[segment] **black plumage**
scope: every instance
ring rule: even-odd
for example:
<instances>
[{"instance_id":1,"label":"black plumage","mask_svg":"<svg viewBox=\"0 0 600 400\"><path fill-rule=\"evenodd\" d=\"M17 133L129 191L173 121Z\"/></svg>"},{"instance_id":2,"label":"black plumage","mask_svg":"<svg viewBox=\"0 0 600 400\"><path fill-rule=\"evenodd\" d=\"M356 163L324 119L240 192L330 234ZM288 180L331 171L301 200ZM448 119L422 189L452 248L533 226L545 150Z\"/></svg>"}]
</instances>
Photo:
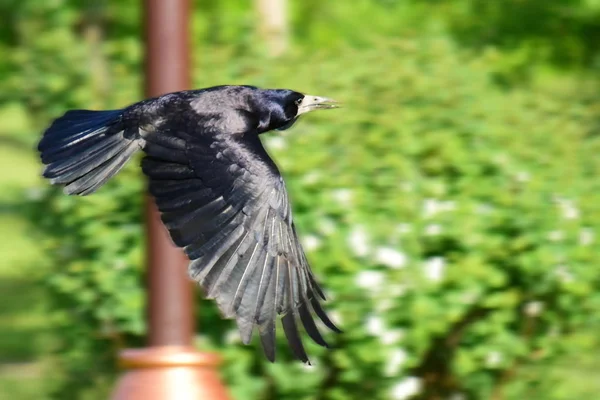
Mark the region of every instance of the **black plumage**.
<instances>
[{"instance_id":1,"label":"black plumage","mask_svg":"<svg viewBox=\"0 0 600 400\"><path fill-rule=\"evenodd\" d=\"M124 109L108 111L74 110L57 119L45 132L38 148L46 168L43 175L54 184L64 185L66 194L86 195L92 193L118 172L137 150L144 150L142 169L149 179L149 190L155 199L164 222L175 244L183 248L190 259L189 276L201 284L207 297L214 298L225 318L236 318L244 344L248 344L257 326L266 357L273 362L275 355L275 326L277 315L281 316L284 333L295 356L306 363L308 359L298 331L298 321L317 344L328 347L313 319L313 312L331 329L340 332L321 307L320 301L326 299L310 268L295 230L285 184L275 164L262 145L258 135L271 130L290 128L301 114L315 109L334 108L336 104L330 99L306 95L289 90L265 90L249 86L221 86L212 88L174 93L136 103Z\"/></svg>"}]
</instances>

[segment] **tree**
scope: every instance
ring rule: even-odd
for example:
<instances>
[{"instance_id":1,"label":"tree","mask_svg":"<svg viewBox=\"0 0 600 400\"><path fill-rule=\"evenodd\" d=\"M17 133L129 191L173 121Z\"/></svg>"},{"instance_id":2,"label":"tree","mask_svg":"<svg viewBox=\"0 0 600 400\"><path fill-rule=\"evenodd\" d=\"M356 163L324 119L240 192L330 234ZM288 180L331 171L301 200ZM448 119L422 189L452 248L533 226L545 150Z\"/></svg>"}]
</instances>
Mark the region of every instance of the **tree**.
<instances>
[{"instance_id":1,"label":"tree","mask_svg":"<svg viewBox=\"0 0 600 400\"><path fill-rule=\"evenodd\" d=\"M259 35L267 47L268 53L272 56L278 56L285 52L288 46L289 31L287 17L287 0L255 0L256 8L259 17L257 27Z\"/></svg>"}]
</instances>

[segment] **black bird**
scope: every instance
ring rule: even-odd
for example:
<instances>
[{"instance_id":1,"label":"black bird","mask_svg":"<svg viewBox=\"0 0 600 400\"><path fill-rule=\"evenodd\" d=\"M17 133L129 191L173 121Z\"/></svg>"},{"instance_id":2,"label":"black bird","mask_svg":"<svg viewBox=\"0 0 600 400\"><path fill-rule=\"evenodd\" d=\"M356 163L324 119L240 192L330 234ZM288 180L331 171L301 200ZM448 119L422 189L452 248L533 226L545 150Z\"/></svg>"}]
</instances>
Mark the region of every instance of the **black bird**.
<instances>
[{"instance_id":1,"label":"black bird","mask_svg":"<svg viewBox=\"0 0 600 400\"><path fill-rule=\"evenodd\" d=\"M235 318L244 343L249 344L256 325L266 357L272 362L275 358L275 322L280 314L284 332L295 356L304 362L309 361L298 332L298 319L315 343L328 347L312 317L313 312L333 331L340 332L327 316L319 302L326 299L309 266L295 229L285 184L275 164L261 144L259 135L274 129L283 130L293 125L300 115L313 110L335 108L338 104L328 98L306 95L290 90L267 90L249 86L219 86L211 88L178 92L139 102L123 109L106 111L72 110L55 120L45 132L38 146L45 169L43 175L53 184L63 185L66 194L86 195L93 193L121 169L137 150L144 150L142 169L149 179L149 188L174 243L184 249L190 260L189 276L202 285L206 297L215 299L224 317Z\"/></svg>"}]
</instances>

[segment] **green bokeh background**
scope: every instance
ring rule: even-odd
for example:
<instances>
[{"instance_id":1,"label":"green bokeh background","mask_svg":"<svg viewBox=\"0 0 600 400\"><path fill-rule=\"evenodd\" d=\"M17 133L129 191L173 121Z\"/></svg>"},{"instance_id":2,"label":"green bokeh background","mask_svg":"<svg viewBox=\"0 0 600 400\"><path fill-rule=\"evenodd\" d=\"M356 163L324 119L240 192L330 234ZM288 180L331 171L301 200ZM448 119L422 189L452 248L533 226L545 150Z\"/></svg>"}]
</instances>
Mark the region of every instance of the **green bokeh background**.
<instances>
[{"instance_id":1,"label":"green bokeh background","mask_svg":"<svg viewBox=\"0 0 600 400\"><path fill-rule=\"evenodd\" d=\"M285 175L298 227L314 269L332 299L327 305L346 333L328 337L338 349L328 352L308 343L315 367L309 368L293 361L280 336L277 364L265 363L257 343L242 347L232 322L221 320L213 303L199 298L197 347L224 355L223 377L235 399L409 399L447 400L594 399L600 392L600 255L597 236L600 223L600 135L600 0L288 0L290 39L288 52L272 59L257 31L259 21L250 0L195 0L193 15L194 87L236 83L289 88L343 100L344 109L306 117L290 131L266 134L266 145ZM70 199L40 180L35 144L46 124L69 108L119 108L142 98L141 1L0 0L0 399L105 399L113 386L117 351L144 343L142 180L136 161L94 196Z\"/></svg>"}]
</instances>

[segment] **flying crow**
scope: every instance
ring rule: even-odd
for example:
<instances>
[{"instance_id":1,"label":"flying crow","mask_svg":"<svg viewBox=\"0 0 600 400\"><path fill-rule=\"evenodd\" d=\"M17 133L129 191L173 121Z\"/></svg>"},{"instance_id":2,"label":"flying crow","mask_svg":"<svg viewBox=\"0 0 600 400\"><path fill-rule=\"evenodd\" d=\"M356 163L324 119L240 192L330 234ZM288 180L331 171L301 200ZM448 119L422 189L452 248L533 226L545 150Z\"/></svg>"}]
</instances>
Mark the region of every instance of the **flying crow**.
<instances>
[{"instance_id":1,"label":"flying crow","mask_svg":"<svg viewBox=\"0 0 600 400\"><path fill-rule=\"evenodd\" d=\"M183 248L190 260L189 275L202 286L207 297L215 300L224 317L236 319L244 344L250 343L254 327L258 329L265 355L272 362L275 358L275 336L277 315L281 316L283 330L295 356L306 363L308 358L298 332L298 321L316 343L328 348L313 319L313 313L330 329L339 332L319 304L325 298L310 268L296 232L285 185L277 167L262 145L258 135L275 129L282 130L291 127L300 115L314 110L338 107L333 100L288 90L265 90L250 86L220 86L205 89L177 92L142 101L122 109L106 111L72 110L55 120L45 132L38 146L45 167L44 176L53 184L63 185L66 194L86 195L93 193L119 171L140 148L145 154L141 168L149 180L149 187L174 244Z\"/></svg>"}]
</instances>

